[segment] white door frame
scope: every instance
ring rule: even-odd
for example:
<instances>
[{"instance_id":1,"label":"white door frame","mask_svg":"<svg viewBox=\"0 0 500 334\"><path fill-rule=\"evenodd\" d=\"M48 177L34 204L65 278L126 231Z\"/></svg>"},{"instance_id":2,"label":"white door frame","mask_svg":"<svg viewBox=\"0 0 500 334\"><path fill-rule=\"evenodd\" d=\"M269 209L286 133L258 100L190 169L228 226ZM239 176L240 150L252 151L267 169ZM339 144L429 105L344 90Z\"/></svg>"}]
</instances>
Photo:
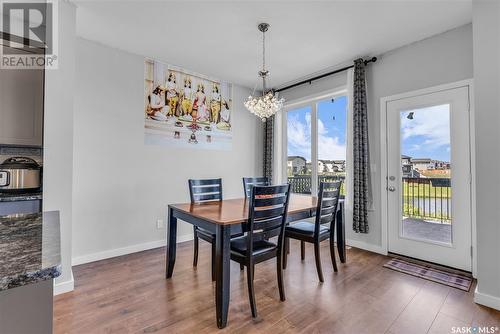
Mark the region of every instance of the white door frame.
<instances>
[{"instance_id":1,"label":"white door frame","mask_svg":"<svg viewBox=\"0 0 500 334\"><path fill-rule=\"evenodd\" d=\"M381 203L381 230L382 234L381 238L382 244L382 248L386 255L389 251L388 246L388 206L387 179L388 174L387 131L387 104L391 101L429 94L441 91L469 86L469 111L470 150L471 192L471 234L472 256L472 271L473 277L476 277L477 268L476 217L476 205L475 152L474 99L473 79L468 79L460 81L431 87L427 88L384 97L380 99L380 109L381 113L380 122L380 154L381 162L380 171L381 191L380 195Z\"/></svg>"}]
</instances>

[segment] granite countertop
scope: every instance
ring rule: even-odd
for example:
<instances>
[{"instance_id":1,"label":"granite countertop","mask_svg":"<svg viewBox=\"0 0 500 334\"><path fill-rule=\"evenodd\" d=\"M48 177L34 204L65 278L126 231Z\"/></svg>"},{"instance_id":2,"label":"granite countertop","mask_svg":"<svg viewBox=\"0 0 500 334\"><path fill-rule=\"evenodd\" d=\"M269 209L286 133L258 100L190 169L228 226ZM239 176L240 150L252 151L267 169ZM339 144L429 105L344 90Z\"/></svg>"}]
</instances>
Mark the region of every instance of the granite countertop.
<instances>
[{"instance_id":1,"label":"granite countertop","mask_svg":"<svg viewBox=\"0 0 500 334\"><path fill-rule=\"evenodd\" d=\"M35 200L41 200L42 198L42 192L40 191L35 191L37 192L17 193L0 193L0 202L22 201Z\"/></svg>"},{"instance_id":2,"label":"granite countertop","mask_svg":"<svg viewBox=\"0 0 500 334\"><path fill-rule=\"evenodd\" d=\"M60 235L59 212L56 211L42 213L0 216L0 292L4 290L35 283L45 280L58 277L61 273Z\"/></svg>"}]
</instances>

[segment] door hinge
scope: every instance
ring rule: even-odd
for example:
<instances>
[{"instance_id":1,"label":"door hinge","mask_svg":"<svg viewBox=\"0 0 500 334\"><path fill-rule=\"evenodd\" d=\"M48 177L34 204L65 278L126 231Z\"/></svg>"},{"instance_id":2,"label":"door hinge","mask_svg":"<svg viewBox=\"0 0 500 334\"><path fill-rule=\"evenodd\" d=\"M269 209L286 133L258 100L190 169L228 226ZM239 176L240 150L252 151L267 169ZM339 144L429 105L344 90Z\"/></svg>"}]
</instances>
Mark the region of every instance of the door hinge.
<instances>
[{"instance_id":1,"label":"door hinge","mask_svg":"<svg viewBox=\"0 0 500 334\"><path fill-rule=\"evenodd\" d=\"M470 249L470 254L472 258L473 256L473 246L471 246Z\"/></svg>"}]
</instances>

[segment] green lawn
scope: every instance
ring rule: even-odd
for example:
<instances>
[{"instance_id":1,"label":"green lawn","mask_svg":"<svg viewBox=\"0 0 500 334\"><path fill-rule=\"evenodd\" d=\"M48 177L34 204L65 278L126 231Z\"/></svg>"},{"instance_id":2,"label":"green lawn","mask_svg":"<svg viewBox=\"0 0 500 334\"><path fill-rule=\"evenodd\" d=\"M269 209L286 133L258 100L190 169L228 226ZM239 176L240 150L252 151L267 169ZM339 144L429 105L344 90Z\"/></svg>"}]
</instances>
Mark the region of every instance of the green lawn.
<instances>
[{"instance_id":1,"label":"green lawn","mask_svg":"<svg viewBox=\"0 0 500 334\"><path fill-rule=\"evenodd\" d=\"M451 198L451 187L433 187L432 184L417 184L413 183L409 184L405 182L403 184L403 196L408 197L416 196L414 197L441 198Z\"/></svg>"}]
</instances>

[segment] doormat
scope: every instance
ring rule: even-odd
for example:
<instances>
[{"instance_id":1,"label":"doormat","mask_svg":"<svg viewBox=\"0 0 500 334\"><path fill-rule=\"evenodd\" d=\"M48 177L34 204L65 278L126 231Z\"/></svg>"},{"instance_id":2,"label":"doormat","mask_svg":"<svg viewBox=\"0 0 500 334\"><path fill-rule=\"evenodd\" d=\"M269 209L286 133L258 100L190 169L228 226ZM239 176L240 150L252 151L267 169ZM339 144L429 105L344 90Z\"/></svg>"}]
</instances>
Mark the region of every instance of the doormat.
<instances>
[{"instance_id":1,"label":"doormat","mask_svg":"<svg viewBox=\"0 0 500 334\"><path fill-rule=\"evenodd\" d=\"M448 272L443 270L434 268L429 265L418 264L395 258L393 258L384 265L384 267L400 272L449 286L465 291L469 291L472 283L472 277L468 276L464 274Z\"/></svg>"}]
</instances>

